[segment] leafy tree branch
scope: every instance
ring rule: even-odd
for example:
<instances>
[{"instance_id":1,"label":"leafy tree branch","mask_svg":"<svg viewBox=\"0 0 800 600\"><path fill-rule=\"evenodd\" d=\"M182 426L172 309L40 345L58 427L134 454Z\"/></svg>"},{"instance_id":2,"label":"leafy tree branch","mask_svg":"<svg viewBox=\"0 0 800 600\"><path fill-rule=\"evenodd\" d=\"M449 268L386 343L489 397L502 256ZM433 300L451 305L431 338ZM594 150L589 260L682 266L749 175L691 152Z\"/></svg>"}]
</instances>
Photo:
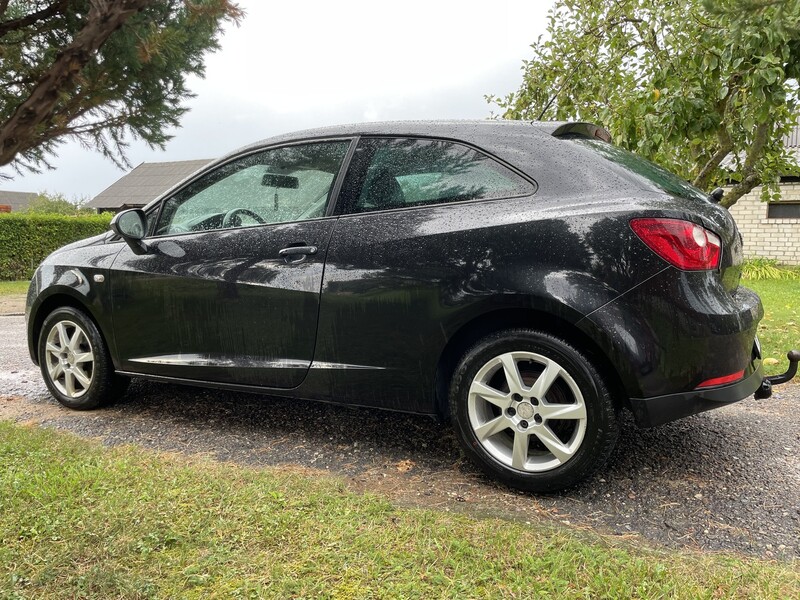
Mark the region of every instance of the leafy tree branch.
<instances>
[{"instance_id":1,"label":"leafy tree branch","mask_svg":"<svg viewBox=\"0 0 800 600\"><path fill-rule=\"evenodd\" d=\"M798 120L798 77L800 73L800 0L606 0L558 0L550 13L546 35L532 45L533 56L523 62L523 78L518 90L504 97L489 96L504 118L526 119L589 120L603 125L611 132L616 143L661 164L705 190L732 182L722 202L728 206L760 184L765 198L777 195L779 176L797 173L797 169L780 140Z\"/></svg>"}]
</instances>

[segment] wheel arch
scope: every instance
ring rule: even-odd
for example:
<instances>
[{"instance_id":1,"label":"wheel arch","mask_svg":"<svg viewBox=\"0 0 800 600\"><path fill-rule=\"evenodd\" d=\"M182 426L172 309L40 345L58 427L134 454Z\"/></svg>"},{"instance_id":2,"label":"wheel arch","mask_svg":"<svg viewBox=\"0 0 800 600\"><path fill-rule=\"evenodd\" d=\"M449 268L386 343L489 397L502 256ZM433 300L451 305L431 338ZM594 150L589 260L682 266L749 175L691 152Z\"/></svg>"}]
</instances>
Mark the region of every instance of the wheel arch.
<instances>
[{"instance_id":1,"label":"wheel arch","mask_svg":"<svg viewBox=\"0 0 800 600\"><path fill-rule=\"evenodd\" d=\"M60 289L44 298L31 314L29 345L31 357L35 365L39 366L38 346L43 324L48 315L56 309L67 306L82 312L94 323L104 340L107 348L111 351L111 346L109 338L102 326L87 303L80 297Z\"/></svg>"},{"instance_id":2,"label":"wheel arch","mask_svg":"<svg viewBox=\"0 0 800 600\"><path fill-rule=\"evenodd\" d=\"M448 398L451 379L459 362L467 350L480 339L496 331L513 328L528 328L548 333L562 339L588 355L602 375L617 409L626 407L628 397L621 377L611 361L596 342L574 324L554 314L539 310L524 308L507 308L492 311L476 317L461 326L448 341L441 353L437 365L434 386L434 398L436 414L442 420L449 420Z\"/></svg>"}]
</instances>

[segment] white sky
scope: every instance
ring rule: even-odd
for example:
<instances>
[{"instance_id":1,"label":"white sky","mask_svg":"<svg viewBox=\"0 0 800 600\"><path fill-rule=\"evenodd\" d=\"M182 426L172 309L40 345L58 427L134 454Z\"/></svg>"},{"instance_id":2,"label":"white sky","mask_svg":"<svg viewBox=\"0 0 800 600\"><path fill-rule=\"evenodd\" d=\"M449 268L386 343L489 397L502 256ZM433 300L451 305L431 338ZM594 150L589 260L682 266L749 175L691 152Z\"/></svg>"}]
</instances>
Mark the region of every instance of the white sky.
<instances>
[{"instance_id":1,"label":"white sky","mask_svg":"<svg viewBox=\"0 0 800 600\"><path fill-rule=\"evenodd\" d=\"M335 2L296 0L291 2L237 1L248 13L239 28L230 27L221 40L221 50L206 57L206 79L191 79L190 87L197 97L187 103L190 109L164 151L148 149L144 143L132 143L128 156L131 163L213 158L248 143L280 133L324 125L391 119L486 118L493 108L483 99L485 94L505 95L520 85L522 60L530 56L530 44L545 31L547 12L554 0L496 0L492 1L408 0L397 2L342 0ZM69 141L61 147L53 169L40 175L17 176L1 184L4 190L62 193L71 198L93 197L125 173L98 154Z\"/></svg>"}]
</instances>

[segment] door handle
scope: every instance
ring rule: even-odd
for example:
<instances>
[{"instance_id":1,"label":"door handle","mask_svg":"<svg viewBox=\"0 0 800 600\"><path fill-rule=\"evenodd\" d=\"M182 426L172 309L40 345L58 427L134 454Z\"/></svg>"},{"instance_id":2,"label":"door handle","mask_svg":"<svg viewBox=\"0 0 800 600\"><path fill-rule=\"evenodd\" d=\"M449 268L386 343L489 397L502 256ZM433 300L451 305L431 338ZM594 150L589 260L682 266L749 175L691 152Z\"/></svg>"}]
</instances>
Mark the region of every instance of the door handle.
<instances>
[{"instance_id":1,"label":"door handle","mask_svg":"<svg viewBox=\"0 0 800 600\"><path fill-rule=\"evenodd\" d=\"M285 262L288 264L296 264L304 262L306 260L307 256L315 254L318 250L316 246L309 246L300 245L296 246L292 246L284 248L279 251L279 255L284 258Z\"/></svg>"},{"instance_id":2,"label":"door handle","mask_svg":"<svg viewBox=\"0 0 800 600\"><path fill-rule=\"evenodd\" d=\"M312 255L317 253L318 248L315 246L292 246L281 249L278 254L283 257L288 257L292 255Z\"/></svg>"}]
</instances>

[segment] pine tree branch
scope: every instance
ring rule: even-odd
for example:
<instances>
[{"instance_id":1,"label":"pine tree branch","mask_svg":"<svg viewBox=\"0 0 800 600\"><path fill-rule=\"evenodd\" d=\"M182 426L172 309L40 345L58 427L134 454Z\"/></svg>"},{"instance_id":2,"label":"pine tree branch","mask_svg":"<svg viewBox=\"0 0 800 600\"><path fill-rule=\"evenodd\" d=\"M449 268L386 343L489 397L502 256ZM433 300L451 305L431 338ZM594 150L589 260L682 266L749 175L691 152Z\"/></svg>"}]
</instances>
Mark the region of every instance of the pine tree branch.
<instances>
[{"instance_id":1,"label":"pine tree branch","mask_svg":"<svg viewBox=\"0 0 800 600\"><path fill-rule=\"evenodd\" d=\"M65 11L69 4L69 0L57 0L45 8L33 13L14 19L8 21L0 22L0 37L1 37L12 31L21 29L40 21L46 20L56 15ZM0 5L0 14L4 13L8 4L8 0L4 0Z\"/></svg>"},{"instance_id":2,"label":"pine tree branch","mask_svg":"<svg viewBox=\"0 0 800 600\"><path fill-rule=\"evenodd\" d=\"M41 76L29 95L17 108L5 124L0 125L0 167L13 161L16 155L36 145L36 130L53 116L64 94L72 92L76 78L84 67L93 59L97 51L114 31L118 29L132 16L151 4L154 0L94 0L84 26L69 45L61 50L51 65Z\"/></svg>"}]
</instances>

